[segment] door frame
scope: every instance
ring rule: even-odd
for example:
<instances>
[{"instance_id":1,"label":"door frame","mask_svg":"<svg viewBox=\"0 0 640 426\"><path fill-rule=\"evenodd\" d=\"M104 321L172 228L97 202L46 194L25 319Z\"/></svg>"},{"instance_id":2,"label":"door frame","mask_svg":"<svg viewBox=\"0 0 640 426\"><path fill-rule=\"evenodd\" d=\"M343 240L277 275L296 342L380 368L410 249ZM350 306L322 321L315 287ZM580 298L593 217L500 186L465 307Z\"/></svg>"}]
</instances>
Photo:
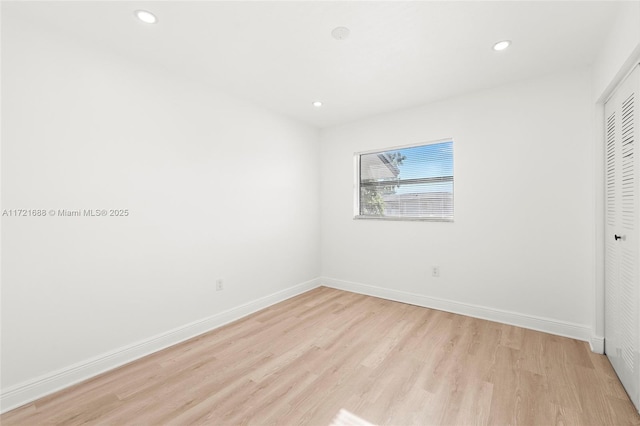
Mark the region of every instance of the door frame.
<instances>
[{"instance_id":1,"label":"door frame","mask_svg":"<svg viewBox=\"0 0 640 426\"><path fill-rule=\"evenodd\" d=\"M640 46L639 44L596 101L595 108L594 166L596 176L594 180L595 202L595 223L594 230L596 243L594 256L595 296L595 305L592 335L589 342L592 351L601 354L605 352L604 318L605 312L605 274L604 270L605 254L605 191L604 187L606 138L605 131L605 120L604 105L611 97L618 86L629 76L636 66L640 64Z\"/></svg>"}]
</instances>

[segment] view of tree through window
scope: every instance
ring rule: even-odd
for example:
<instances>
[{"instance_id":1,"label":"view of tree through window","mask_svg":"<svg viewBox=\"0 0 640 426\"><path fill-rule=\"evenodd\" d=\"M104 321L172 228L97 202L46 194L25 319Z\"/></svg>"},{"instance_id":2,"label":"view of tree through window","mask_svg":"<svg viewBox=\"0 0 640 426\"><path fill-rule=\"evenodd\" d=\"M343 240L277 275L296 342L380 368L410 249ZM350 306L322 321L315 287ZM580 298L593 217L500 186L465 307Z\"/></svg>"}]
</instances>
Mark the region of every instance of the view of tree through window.
<instances>
[{"instance_id":1,"label":"view of tree through window","mask_svg":"<svg viewBox=\"0 0 640 426\"><path fill-rule=\"evenodd\" d=\"M357 217L453 220L453 141L446 141L377 152L358 154L359 178L358 177L359 199Z\"/></svg>"}]
</instances>

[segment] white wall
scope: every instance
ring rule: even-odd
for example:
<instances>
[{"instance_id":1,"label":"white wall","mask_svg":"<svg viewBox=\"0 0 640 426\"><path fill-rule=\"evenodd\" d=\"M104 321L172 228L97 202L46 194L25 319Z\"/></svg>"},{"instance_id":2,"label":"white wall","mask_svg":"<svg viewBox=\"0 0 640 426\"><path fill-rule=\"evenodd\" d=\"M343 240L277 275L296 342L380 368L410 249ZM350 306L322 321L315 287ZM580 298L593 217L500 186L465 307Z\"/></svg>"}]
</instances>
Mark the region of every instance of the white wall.
<instances>
[{"instance_id":1,"label":"white wall","mask_svg":"<svg viewBox=\"0 0 640 426\"><path fill-rule=\"evenodd\" d=\"M620 10L616 20L612 26L608 35L604 40L594 65L594 95L598 98L604 95L606 96L626 73L625 65L629 59L633 59L637 61L640 54L640 1L625 1L620 3Z\"/></svg>"},{"instance_id":2,"label":"white wall","mask_svg":"<svg viewBox=\"0 0 640 426\"><path fill-rule=\"evenodd\" d=\"M85 217L3 218L2 253L2 389L5 390L61 369L319 277L319 198L318 131L181 78L163 74L162 70L95 50L93 46L77 44L63 36L37 30L15 19L4 19L2 30L2 209L130 209L129 218ZM215 292L215 279L225 278L225 291Z\"/></svg>"},{"instance_id":3,"label":"white wall","mask_svg":"<svg viewBox=\"0 0 640 426\"><path fill-rule=\"evenodd\" d=\"M588 339L592 327L594 299L594 220L593 105L591 101L591 69L583 69L475 93L421 107L383 115L324 131L321 144L322 272L326 281L340 287L366 289L370 286L382 288L377 294L426 296L405 300L426 300L438 306L457 307L459 311L475 313ZM454 139L455 197L455 223L448 223L353 220L353 152L435 140L450 137ZM440 278L433 278L429 272L432 265L440 265ZM502 311L516 313L512 317Z\"/></svg>"}]
</instances>

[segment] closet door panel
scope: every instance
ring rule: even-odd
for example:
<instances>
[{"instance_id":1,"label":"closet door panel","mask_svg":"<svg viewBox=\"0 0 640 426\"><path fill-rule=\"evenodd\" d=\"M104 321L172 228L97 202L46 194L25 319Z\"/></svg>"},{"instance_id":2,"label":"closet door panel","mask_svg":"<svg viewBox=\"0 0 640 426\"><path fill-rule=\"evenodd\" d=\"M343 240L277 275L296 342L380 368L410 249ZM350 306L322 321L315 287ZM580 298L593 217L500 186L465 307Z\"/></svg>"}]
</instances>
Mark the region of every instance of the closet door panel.
<instances>
[{"instance_id":1,"label":"closet door panel","mask_svg":"<svg viewBox=\"0 0 640 426\"><path fill-rule=\"evenodd\" d=\"M638 133L639 117L638 98L640 90L640 70L637 66L632 74L624 81L605 105L605 268L605 351L621 381L636 406L640 407L640 358L639 354L640 312L640 298L638 272L639 256L638 223L638 190L639 172Z\"/></svg>"}]
</instances>

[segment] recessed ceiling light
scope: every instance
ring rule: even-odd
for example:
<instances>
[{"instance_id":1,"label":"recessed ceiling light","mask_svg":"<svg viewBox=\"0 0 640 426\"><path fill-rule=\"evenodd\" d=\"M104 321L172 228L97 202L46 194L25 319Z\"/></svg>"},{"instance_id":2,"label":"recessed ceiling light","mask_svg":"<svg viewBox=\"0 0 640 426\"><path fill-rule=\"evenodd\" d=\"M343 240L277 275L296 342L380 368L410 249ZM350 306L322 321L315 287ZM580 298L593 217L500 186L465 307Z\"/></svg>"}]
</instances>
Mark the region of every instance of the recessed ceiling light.
<instances>
[{"instance_id":1,"label":"recessed ceiling light","mask_svg":"<svg viewBox=\"0 0 640 426\"><path fill-rule=\"evenodd\" d=\"M322 107L323 103L320 101L315 101L311 104L315 107L318 108Z\"/></svg>"},{"instance_id":2,"label":"recessed ceiling light","mask_svg":"<svg viewBox=\"0 0 640 426\"><path fill-rule=\"evenodd\" d=\"M135 11L135 16L140 20L145 23L152 24L156 23L158 20L156 16L152 13L148 11L144 10L139 10Z\"/></svg>"},{"instance_id":3,"label":"recessed ceiling light","mask_svg":"<svg viewBox=\"0 0 640 426\"><path fill-rule=\"evenodd\" d=\"M494 44L493 49L496 51L500 51L504 50L510 46L511 42L510 40L502 40L504 41L500 41Z\"/></svg>"},{"instance_id":4,"label":"recessed ceiling light","mask_svg":"<svg viewBox=\"0 0 640 426\"><path fill-rule=\"evenodd\" d=\"M337 40L342 40L346 39L349 35L350 34L350 30L349 29L345 27L340 26L335 28L334 28L331 33L332 37Z\"/></svg>"}]
</instances>

